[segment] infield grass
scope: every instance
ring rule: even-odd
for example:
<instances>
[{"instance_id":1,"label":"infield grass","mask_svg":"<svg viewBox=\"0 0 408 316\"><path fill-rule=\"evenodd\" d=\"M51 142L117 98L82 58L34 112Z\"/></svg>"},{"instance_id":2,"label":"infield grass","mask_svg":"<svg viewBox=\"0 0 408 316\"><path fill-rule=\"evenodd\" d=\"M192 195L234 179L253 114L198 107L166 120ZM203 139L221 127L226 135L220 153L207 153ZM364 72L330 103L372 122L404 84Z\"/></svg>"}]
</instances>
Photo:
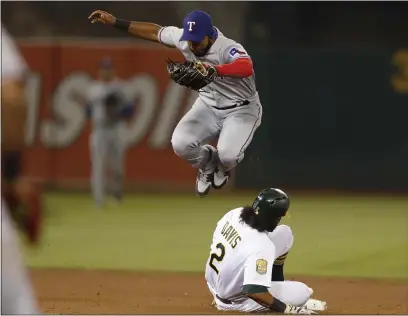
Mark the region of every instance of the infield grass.
<instances>
[{"instance_id":1,"label":"infield grass","mask_svg":"<svg viewBox=\"0 0 408 316\"><path fill-rule=\"evenodd\" d=\"M45 198L48 210L43 241L37 249L27 249L27 259L31 267L156 270L179 271L203 271L215 225L224 213L231 209L251 202L254 195L216 196L200 199L192 195L128 195L121 206L109 206L102 210L95 210L89 194L63 193L48 193ZM294 195L291 201L290 217L282 222L291 226L295 236L295 242L285 265L285 273L308 275L408 278L408 199L391 197L350 197L342 196L318 198L311 196Z\"/></svg>"}]
</instances>

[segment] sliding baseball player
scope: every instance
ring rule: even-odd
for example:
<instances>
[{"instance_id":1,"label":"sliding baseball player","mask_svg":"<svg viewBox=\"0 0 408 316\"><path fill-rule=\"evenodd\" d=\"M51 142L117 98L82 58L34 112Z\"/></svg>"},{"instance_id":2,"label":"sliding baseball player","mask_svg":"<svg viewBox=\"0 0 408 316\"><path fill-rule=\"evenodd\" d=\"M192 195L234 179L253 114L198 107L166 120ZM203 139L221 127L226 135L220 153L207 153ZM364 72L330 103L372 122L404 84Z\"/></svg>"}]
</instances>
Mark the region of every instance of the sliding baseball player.
<instances>
[{"instance_id":1,"label":"sliding baseball player","mask_svg":"<svg viewBox=\"0 0 408 316\"><path fill-rule=\"evenodd\" d=\"M281 218L285 216L290 205L288 196L280 189L267 188L261 191L251 206L241 207L230 211L219 221L213 234L210 254L207 261L205 275L208 287L214 298L214 303L219 310L226 311L255 312L275 312L289 314L314 314L327 308L326 303L312 298L313 290L303 283L294 281L285 281L283 269L286 258L293 243L293 234L288 225L279 225Z\"/></svg>"}]
</instances>

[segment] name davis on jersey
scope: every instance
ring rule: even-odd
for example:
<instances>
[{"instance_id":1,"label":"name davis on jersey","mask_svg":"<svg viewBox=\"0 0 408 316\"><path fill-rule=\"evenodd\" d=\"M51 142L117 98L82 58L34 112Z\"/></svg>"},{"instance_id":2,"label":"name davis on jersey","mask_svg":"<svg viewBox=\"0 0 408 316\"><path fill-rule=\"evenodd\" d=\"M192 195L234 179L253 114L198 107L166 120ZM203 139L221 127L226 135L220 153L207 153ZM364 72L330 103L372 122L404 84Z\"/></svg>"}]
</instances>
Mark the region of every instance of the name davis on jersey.
<instances>
[{"instance_id":1,"label":"name davis on jersey","mask_svg":"<svg viewBox=\"0 0 408 316\"><path fill-rule=\"evenodd\" d=\"M227 221L223 227L221 233L226 240L231 246L233 248L235 248L237 245L240 240L241 242L241 238L235 228Z\"/></svg>"}]
</instances>

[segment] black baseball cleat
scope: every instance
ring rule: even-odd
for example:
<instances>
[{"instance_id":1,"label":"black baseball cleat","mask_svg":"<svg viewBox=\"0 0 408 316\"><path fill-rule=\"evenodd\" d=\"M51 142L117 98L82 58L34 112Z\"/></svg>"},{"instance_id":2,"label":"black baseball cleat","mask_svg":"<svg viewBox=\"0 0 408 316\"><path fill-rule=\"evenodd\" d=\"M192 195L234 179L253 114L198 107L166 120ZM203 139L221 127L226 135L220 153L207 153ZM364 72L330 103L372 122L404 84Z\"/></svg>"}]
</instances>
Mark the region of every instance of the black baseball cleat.
<instances>
[{"instance_id":1,"label":"black baseball cleat","mask_svg":"<svg viewBox=\"0 0 408 316\"><path fill-rule=\"evenodd\" d=\"M199 197L203 197L207 196L211 188L213 176L214 174L213 172L209 173L205 173L200 170L199 170L197 175L196 182L196 188L195 186L196 193Z\"/></svg>"},{"instance_id":2,"label":"black baseball cleat","mask_svg":"<svg viewBox=\"0 0 408 316\"><path fill-rule=\"evenodd\" d=\"M226 172L222 171L218 168L217 168L214 173L213 177L212 178L212 187L215 189L220 189L224 187L227 183L229 180L231 172L230 171Z\"/></svg>"}]
</instances>

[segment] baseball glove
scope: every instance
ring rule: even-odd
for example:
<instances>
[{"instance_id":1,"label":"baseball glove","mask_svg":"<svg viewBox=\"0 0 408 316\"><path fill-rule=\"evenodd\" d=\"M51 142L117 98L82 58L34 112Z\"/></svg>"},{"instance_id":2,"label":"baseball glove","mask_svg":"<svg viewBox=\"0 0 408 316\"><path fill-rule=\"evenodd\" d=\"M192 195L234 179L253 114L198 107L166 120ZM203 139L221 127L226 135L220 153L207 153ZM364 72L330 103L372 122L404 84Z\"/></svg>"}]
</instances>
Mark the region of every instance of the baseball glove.
<instances>
[{"instance_id":1,"label":"baseball glove","mask_svg":"<svg viewBox=\"0 0 408 316\"><path fill-rule=\"evenodd\" d=\"M194 62L190 61L178 62L174 62L169 59L165 62L167 62L167 70L171 79L180 85L184 86L190 89L198 91L214 81L217 74L217 72L215 68L196 61Z\"/></svg>"},{"instance_id":2,"label":"baseball glove","mask_svg":"<svg viewBox=\"0 0 408 316\"><path fill-rule=\"evenodd\" d=\"M37 186L29 181L22 180L18 180L13 183L2 181L2 187L1 189L2 197L7 204L11 216L22 233L27 237L27 241L31 244L37 244L39 241L42 229L42 215L43 207L42 203L41 192Z\"/></svg>"}]
</instances>

